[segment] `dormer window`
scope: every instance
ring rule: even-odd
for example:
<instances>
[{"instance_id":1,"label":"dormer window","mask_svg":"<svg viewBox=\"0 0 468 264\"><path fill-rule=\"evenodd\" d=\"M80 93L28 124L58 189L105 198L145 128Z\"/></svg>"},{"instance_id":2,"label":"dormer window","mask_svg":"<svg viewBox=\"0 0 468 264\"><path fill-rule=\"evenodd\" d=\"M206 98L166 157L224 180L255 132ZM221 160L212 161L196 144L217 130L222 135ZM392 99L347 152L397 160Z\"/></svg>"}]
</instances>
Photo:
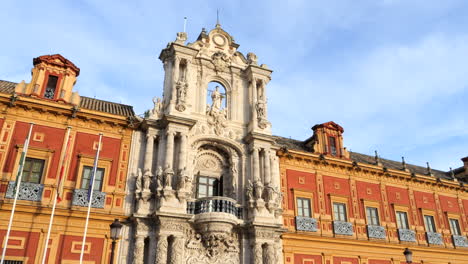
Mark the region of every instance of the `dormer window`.
<instances>
[{"instance_id":1,"label":"dormer window","mask_svg":"<svg viewBox=\"0 0 468 264\"><path fill-rule=\"evenodd\" d=\"M329 153L334 156L337 156L338 153L337 149L337 145L336 138L332 136L330 136L328 137L329 149Z\"/></svg>"},{"instance_id":2,"label":"dormer window","mask_svg":"<svg viewBox=\"0 0 468 264\"><path fill-rule=\"evenodd\" d=\"M44 94L44 98L49 99L54 99L56 93L58 81L58 77L53 75L49 75L46 87Z\"/></svg>"}]
</instances>

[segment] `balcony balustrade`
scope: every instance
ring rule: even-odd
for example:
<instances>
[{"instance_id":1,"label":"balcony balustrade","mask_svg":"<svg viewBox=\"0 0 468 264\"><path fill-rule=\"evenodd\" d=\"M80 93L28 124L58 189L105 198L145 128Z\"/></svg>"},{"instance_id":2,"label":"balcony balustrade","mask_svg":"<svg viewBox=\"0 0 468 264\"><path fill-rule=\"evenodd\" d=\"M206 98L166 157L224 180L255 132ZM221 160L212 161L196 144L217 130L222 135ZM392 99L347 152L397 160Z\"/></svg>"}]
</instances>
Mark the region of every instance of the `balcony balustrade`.
<instances>
[{"instance_id":1,"label":"balcony balustrade","mask_svg":"<svg viewBox=\"0 0 468 264\"><path fill-rule=\"evenodd\" d=\"M314 232L318 231L317 226L317 220L314 218L298 216L295 217L296 225L296 230L299 231L305 231Z\"/></svg>"},{"instance_id":2,"label":"balcony balustrade","mask_svg":"<svg viewBox=\"0 0 468 264\"><path fill-rule=\"evenodd\" d=\"M18 199L20 200L37 201L41 201L43 192L44 186L43 184L32 183L26 182L21 182L19 191L18 195ZM5 197L6 198L14 199L14 192L16 188L16 186L15 181L10 181L8 185L7 191Z\"/></svg>"},{"instance_id":3,"label":"balcony balustrade","mask_svg":"<svg viewBox=\"0 0 468 264\"><path fill-rule=\"evenodd\" d=\"M452 236L453 244L457 247L468 247L468 244L467 237L458 235L454 235Z\"/></svg>"},{"instance_id":4,"label":"balcony balustrade","mask_svg":"<svg viewBox=\"0 0 468 264\"><path fill-rule=\"evenodd\" d=\"M416 236L415 231L408 229L398 229L398 233L400 241L412 242L416 242Z\"/></svg>"},{"instance_id":5,"label":"balcony balustrade","mask_svg":"<svg viewBox=\"0 0 468 264\"><path fill-rule=\"evenodd\" d=\"M79 206L87 207L89 203L88 202L88 190L86 189L75 189L74 192L72 203L72 205ZM92 200L91 207L96 208L104 208L104 202L106 197L106 193L104 192L97 191L93 191L93 195Z\"/></svg>"},{"instance_id":6,"label":"balcony balustrade","mask_svg":"<svg viewBox=\"0 0 468 264\"><path fill-rule=\"evenodd\" d=\"M238 218L242 218L242 208L237 206L235 200L231 199L227 197L221 197L217 196L213 197L200 198L194 201L187 202L187 214L195 214L210 213L215 212L232 214Z\"/></svg>"},{"instance_id":7,"label":"balcony balustrade","mask_svg":"<svg viewBox=\"0 0 468 264\"><path fill-rule=\"evenodd\" d=\"M369 238L384 239L386 238L386 232L384 227L383 226L373 225L367 225L367 230L368 236Z\"/></svg>"},{"instance_id":8,"label":"balcony balustrade","mask_svg":"<svg viewBox=\"0 0 468 264\"><path fill-rule=\"evenodd\" d=\"M352 223L348 222L337 221L333 221L333 223L334 233L340 235L346 235L351 236L354 234L353 227Z\"/></svg>"},{"instance_id":9,"label":"balcony balustrade","mask_svg":"<svg viewBox=\"0 0 468 264\"><path fill-rule=\"evenodd\" d=\"M430 232L426 232L426 235L428 243L434 245L443 245L443 239L441 234L439 233Z\"/></svg>"}]
</instances>

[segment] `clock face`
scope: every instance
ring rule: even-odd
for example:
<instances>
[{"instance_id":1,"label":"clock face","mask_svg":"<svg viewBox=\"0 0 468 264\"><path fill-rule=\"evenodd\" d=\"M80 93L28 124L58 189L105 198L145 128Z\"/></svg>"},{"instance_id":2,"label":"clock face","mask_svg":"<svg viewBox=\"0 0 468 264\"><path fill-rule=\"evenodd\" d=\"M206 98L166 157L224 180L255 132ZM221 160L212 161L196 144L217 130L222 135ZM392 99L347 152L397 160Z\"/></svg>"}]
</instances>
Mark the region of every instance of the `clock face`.
<instances>
[{"instance_id":1,"label":"clock face","mask_svg":"<svg viewBox=\"0 0 468 264\"><path fill-rule=\"evenodd\" d=\"M220 35L214 35L213 37L213 41L216 45L220 46L224 46L226 42L226 40L224 36Z\"/></svg>"}]
</instances>

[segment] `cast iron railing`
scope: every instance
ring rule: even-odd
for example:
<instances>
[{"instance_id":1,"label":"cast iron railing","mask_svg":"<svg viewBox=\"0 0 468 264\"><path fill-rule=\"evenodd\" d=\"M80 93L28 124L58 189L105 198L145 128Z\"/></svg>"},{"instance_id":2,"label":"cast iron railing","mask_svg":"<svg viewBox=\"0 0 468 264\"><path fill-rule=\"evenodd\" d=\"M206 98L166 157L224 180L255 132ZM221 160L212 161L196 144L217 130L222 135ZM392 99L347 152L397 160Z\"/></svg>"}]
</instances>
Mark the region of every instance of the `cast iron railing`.
<instances>
[{"instance_id":1,"label":"cast iron railing","mask_svg":"<svg viewBox=\"0 0 468 264\"><path fill-rule=\"evenodd\" d=\"M458 235L453 235L452 238L453 242L456 247L468 247L468 244L467 237Z\"/></svg>"},{"instance_id":2,"label":"cast iron railing","mask_svg":"<svg viewBox=\"0 0 468 264\"><path fill-rule=\"evenodd\" d=\"M28 182L21 182L18 197L19 200L37 201L41 201L42 197L42 193L44 188L43 184L32 183ZM14 199L14 192L16 188L16 186L15 181L10 181L8 185L7 191L5 197L6 198Z\"/></svg>"},{"instance_id":3,"label":"cast iron railing","mask_svg":"<svg viewBox=\"0 0 468 264\"><path fill-rule=\"evenodd\" d=\"M298 216L295 217L296 223L296 230L299 231L305 231L316 232L317 230L317 220L314 218Z\"/></svg>"},{"instance_id":4,"label":"cast iron railing","mask_svg":"<svg viewBox=\"0 0 468 264\"><path fill-rule=\"evenodd\" d=\"M335 234L352 236L354 234L353 227L352 223L348 222L337 221L333 221L333 225L334 231Z\"/></svg>"},{"instance_id":5,"label":"cast iron railing","mask_svg":"<svg viewBox=\"0 0 468 264\"><path fill-rule=\"evenodd\" d=\"M88 205L88 190L86 189L75 189L74 192L72 203L72 205L79 206L87 207ZM106 193L98 191L93 191L93 195L92 200L91 207L96 208L104 208L104 202L106 197Z\"/></svg>"},{"instance_id":6,"label":"cast iron railing","mask_svg":"<svg viewBox=\"0 0 468 264\"><path fill-rule=\"evenodd\" d=\"M408 229L398 229L398 233L400 241L412 242L416 242L416 238L415 231Z\"/></svg>"},{"instance_id":7,"label":"cast iron railing","mask_svg":"<svg viewBox=\"0 0 468 264\"><path fill-rule=\"evenodd\" d=\"M384 227L383 226L373 225L367 225L367 230L368 236L369 238L384 239L386 238L386 232Z\"/></svg>"}]
</instances>

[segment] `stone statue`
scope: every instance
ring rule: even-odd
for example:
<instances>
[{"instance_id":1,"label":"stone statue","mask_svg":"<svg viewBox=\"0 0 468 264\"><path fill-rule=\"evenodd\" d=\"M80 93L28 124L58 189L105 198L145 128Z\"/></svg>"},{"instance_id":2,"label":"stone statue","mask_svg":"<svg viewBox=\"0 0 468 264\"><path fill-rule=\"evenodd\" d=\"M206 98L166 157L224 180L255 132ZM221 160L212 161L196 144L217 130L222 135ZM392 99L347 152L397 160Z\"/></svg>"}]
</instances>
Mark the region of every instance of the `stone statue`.
<instances>
[{"instance_id":1,"label":"stone statue","mask_svg":"<svg viewBox=\"0 0 468 264\"><path fill-rule=\"evenodd\" d=\"M137 174L135 178L136 178L135 181L135 191L138 193L142 191L142 176L143 178L142 172L140 168L138 168Z\"/></svg>"},{"instance_id":2,"label":"stone statue","mask_svg":"<svg viewBox=\"0 0 468 264\"><path fill-rule=\"evenodd\" d=\"M237 191L237 182L238 174L237 167L237 163L233 163L230 169L231 171L231 185L230 187L232 191L231 190L231 195L235 200L236 196L235 198Z\"/></svg>"},{"instance_id":3,"label":"stone statue","mask_svg":"<svg viewBox=\"0 0 468 264\"><path fill-rule=\"evenodd\" d=\"M148 170L150 169L146 170L144 175L143 178L143 190L146 191L150 189L150 187L152 179L152 175L150 170Z\"/></svg>"},{"instance_id":4,"label":"stone statue","mask_svg":"<svg viewBox=\"0 0 468 264\"><path fill-rule=\"evenodd\" d=\"M164 171L164 188L167 189L172 189L172 177L174 173L170 165L167 165L165 170Z\"/></svg>"},{"instance_id":5,"label":"stone statue","mask_svg":"<svg viewBox=\"0 0 468 264\"><path fill-rule=\"evenodd\" d=\"M163 183L164 181L163 176L164 178L163 171L163 170L161 166L159 166L156 172L157 187L159 190L163 188Z\"/></svg>"},{"instance_id":6,"label":"stone statue","mask_svg":"<svg viewBox=\"0 0 468 264\"><path fill-rule=\"evenodd\" d=\"M258 59L256 55L257 54L255 54L251 52L250 52L248 53L247 54L247 60L248 64L257 65L258 63Z\"/></svg>"},{"instance_id":7,"label":"stone statue","mask_svg":"<svg viewBox=\"0 0 468 264\"><path fill-rule=\"evenodd\" d=\"M248 201L252 201L254 200L253 191L253 185L251 181L252 180L248 180L246 187L246 196L248 200Z\"/></svg>"},{"instance_id":8,"label":"stone statue","mask_svg":"<svg viewBox=\"0 0 468 264\"><path fill-rule=\"evenodd\" d=\"M152 102L153 100L154 106L152 110L151 109L151 113L150 117L159 117L159 116L162 111L162 104L161 99L157 97L153 97Z\"/></svg>"},{"instance_id":9,"label":"stone statue","mask_svg":"<svg viewBox=\"0 0 468 264\"><path fill-rule=\"evenodd\" d=\"M256 179L254 183L254 195L256 200L262 199L262 196L264 187L260 179Z\"/></svg>"},{"instance_id":10,"label":"stone statue","mask_svg":"<svg viewBox=\"0 0 468 264\"><path fill-rule=\"evenodd\" d=\"M212 100L212 104L211 108L212 112L214 110L220 110L222 105L222 101L224 97L219 91L219 86L216 86L214 91L212 92L211 96Z\"/></svg>"},{"instance_id":11,"label":"stone statue","mask_svg":"<svg viewBox=\"0 0 468 264\"><path fill-rule=\"evenodd\" d=\"M266 106L265 101L261 100L259 100L256 105L257 113L257 117L260 119L262 119L266 117Z\"/></svg>"}]
</instances>

